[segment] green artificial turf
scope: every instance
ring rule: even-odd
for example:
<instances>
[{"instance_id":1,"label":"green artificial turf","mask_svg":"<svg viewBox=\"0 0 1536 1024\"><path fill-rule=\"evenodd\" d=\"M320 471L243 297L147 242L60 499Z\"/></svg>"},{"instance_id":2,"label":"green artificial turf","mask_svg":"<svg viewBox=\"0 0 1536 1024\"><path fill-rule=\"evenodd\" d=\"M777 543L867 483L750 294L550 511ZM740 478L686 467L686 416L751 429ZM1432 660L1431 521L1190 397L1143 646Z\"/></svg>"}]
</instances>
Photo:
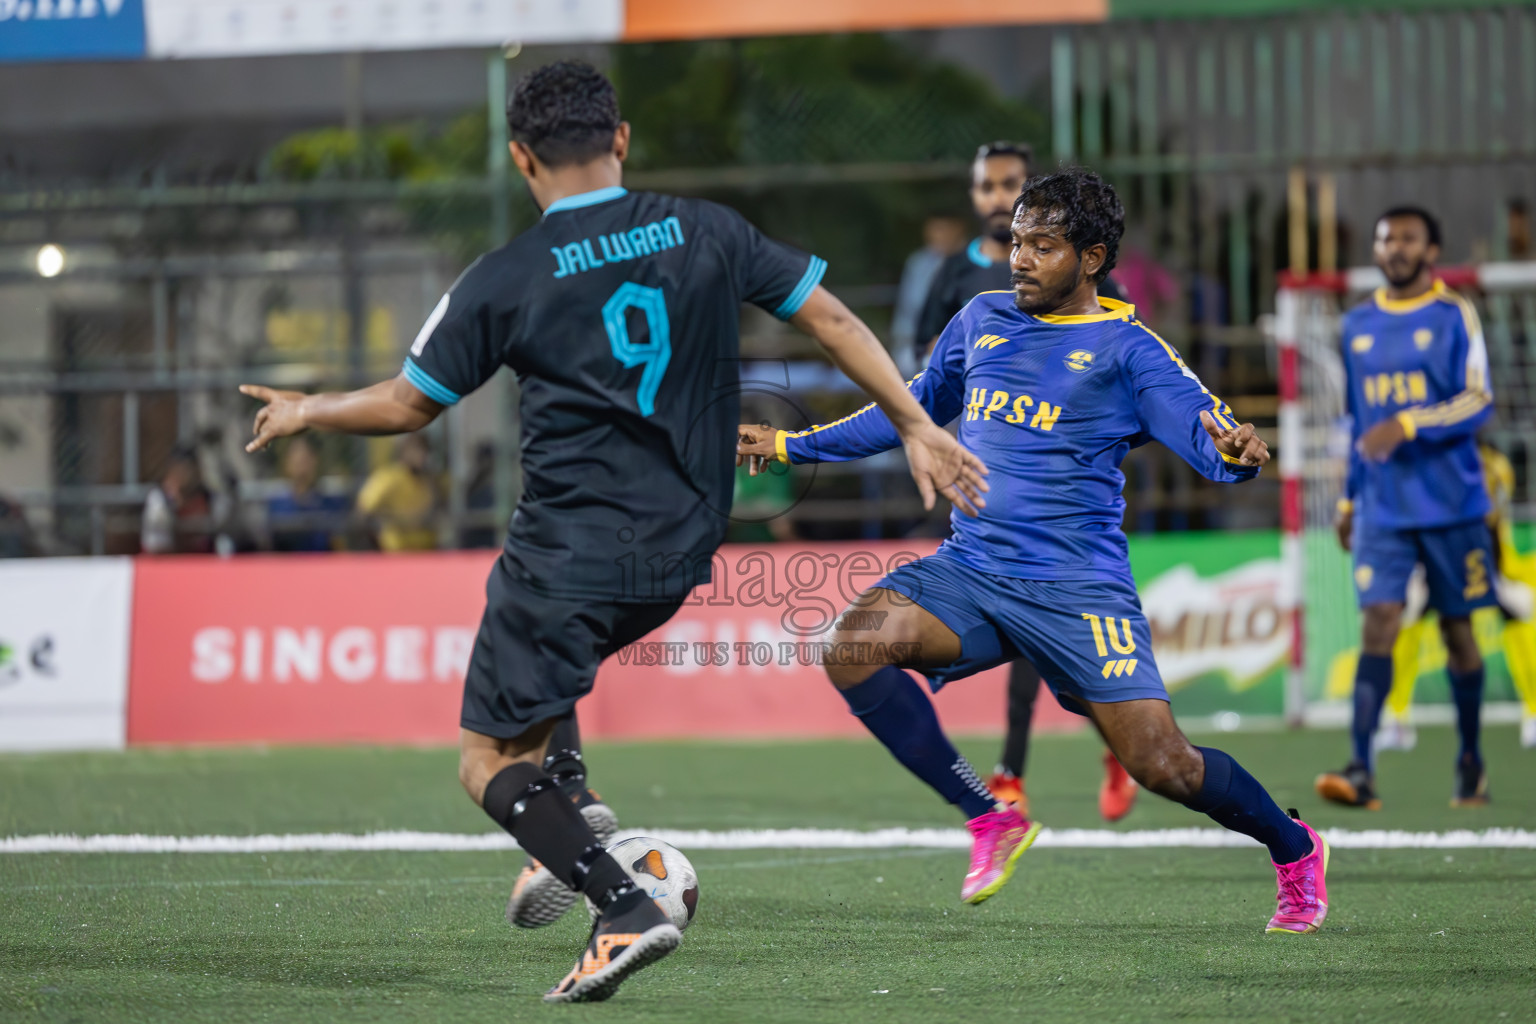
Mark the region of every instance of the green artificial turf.
<instances>
[{"instance_id":1,"label":"green artificial turf","mask_svg":"<svg viewBox=\"0 0 1536 1024\"><path fill-rule=\"evenodd\" d=\"M607 1005L546 1008L537 996L569 969L586 934L580 913L542 932L513 932L500 916L517 858L509 853L302 853L255 855L0 855L0 1021L382 1021L591 1019L621 1021L1363 1020L1514 1021L1536 1018L1536 850L1336 850L1329 878L1333 906L1323 933L1305 938L1265 936L1274 878L1259 849L1030 850L1010 886L981 908L958 903L963 851L692 851L703 889L698 919L677 955L635 977ZM179 834L418 829L483 832L490 826L457 788L451 750L166 751L0 758L0 834L133 832ZM955 825L959 821L869 742L592 746L593 780L629 824L697 828ZM1383 754L1380 781L1387 808L1375 814L1321 806L1310 790L1311 776L1344 760L1342 732L1214 734L1196 740L1225 747L1314 825L1432 830L1536 825L1536 752L1521 751L1507 726L1486 737L1495 805L1470 812L1449 809L1451 730L1423 728L1418 751ZM1029 784L1037 815L1048 825L1097 827L1098 748L1089 736L1039 738L1032 753ZM1119 829L1209 824L1182 808L1145 796ZM978 764L990 764L995 740L963 744Z\"/></svg>"}]
</instances>

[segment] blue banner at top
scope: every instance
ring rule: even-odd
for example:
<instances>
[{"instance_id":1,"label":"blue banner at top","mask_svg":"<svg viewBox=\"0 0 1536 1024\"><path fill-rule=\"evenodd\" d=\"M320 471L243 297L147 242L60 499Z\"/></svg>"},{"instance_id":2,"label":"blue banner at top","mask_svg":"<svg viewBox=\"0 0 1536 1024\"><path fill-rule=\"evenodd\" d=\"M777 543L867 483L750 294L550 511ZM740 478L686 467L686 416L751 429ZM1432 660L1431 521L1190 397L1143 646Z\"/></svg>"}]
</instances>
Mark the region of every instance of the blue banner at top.
<instances>
[{"instance_id":1,"label":"blue banner at top","mask_svg":"<svg viewBox=\"0 0 1536 1024\"><path fill-rule=\"evenodd\" d=\"M146 54L144 0L0 0L0 61L33 61L143 58Z\"/></svg>"}]
</instances>

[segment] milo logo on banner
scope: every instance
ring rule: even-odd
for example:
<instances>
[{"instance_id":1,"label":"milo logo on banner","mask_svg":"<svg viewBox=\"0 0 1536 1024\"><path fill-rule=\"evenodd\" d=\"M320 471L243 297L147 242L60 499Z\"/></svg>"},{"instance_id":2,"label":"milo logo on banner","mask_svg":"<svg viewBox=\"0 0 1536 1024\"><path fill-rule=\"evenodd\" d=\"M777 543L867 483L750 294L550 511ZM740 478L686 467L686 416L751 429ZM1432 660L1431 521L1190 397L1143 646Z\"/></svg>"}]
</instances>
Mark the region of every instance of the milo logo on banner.
<instances>
[{"instance_id":1,"label":"milo logo on banner","mask_svg":"<svg viewBox=\"0 0 1536 1024\"><path fill-rule=\"evenodd\" d=\"M1204 715L1227 711L1252 714L1280 714L1283 710L1283 682L1291 635L1291 614L1280 605L1281 573L1277 534L1267 531L1260 533L1162 535L1131 538L1131 559L1151 633L1156 661L1180 715Z\"/></svg>"}]
</instances>

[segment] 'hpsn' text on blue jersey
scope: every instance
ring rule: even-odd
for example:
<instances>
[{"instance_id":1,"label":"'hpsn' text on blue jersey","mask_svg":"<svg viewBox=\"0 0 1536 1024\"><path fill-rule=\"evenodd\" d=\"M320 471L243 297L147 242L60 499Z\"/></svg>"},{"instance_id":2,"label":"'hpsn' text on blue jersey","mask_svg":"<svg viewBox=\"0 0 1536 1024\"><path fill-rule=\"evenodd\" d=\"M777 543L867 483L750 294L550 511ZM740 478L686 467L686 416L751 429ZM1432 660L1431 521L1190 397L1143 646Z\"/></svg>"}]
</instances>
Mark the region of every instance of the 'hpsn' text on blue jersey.
<instances>
[{"instance_id":1,"label":"'hpsn' text on blue jersey","mask_svg":"<svg viewBox=\"0 0 1536 1024\"><path fill-rule=\"evenodd\" d=\"M953 535L940 549L973 568L1005 577L1039 580L1131 579L1126 539L1122 531L1124 478L1119 467L1128 450L1156 438L1210 479L1221 481L1249 480L1259 471L1221 454L1200 421L1200 412L1210 412L1222 426L1234 426L1229 407L1210 393L1167 343L1135 319L1133 306L1101 297L1099 315L1031 316L1015 307L1012 292L984 292L973 299L943 330L928 366L908 386L937 423L959 419L959 440L989 466L987 504L975 518L953 511ZM780 455L794 463L856 459L899 446L899 436L879 408L868 406L840 421L779 437Z\"/></svg>"},{"instance_id":2,"label":"'hpsn' text on blue jersey","mask_svg":"<svg viewBox=\"0 0 1536 1024\"><path fill-rule=\"evenodd\" d=\"M1409 300L1389 300L1382 290L1343 317L1342 347L1348 382L1347 403L1353 421L1347 494L1362 525L1387 528L1417 528L1443 526L1480 519L1489 509L1475 434L1493 411L1486 350L1477 314L1466 300L1437 280L1431 291ZM1407 438L1383 464L1362 458L1352 444L1372 427L1395 416L1401 423Z\"/></svg>"}]
</instances>

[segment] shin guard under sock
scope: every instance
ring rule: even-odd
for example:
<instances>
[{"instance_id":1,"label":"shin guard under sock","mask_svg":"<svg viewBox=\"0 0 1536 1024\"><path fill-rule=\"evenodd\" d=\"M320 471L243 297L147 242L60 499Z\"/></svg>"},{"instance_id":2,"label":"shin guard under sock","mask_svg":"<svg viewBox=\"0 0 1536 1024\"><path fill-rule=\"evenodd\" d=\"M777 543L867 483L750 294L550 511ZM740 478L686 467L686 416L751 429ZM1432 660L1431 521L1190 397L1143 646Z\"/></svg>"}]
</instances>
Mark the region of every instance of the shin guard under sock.
<instances>
[{"instance_id":1,"label":"shin guard under sock","mask_svg":"<svg viewBox=\"0 0 1536 1024\"><path fill-rule=\"evenodd\" d=\"M520 846L570 888L583 892L601 909L635 889L633 881L605 850L572 802L562 793L556 781L534 764L519 761L506 767L488 782L481 804L488 815L516 839Z\"/></svg>"},{"instance_id":2,"label":"shin guard under sock","mask_svg":"<svg viewBox=\"0 0 1536 1024\"><path fill-rule=\"evenodd\" d=\"M579 728L574 711L556 722L547 743L547 753L542 770L556 780L565 796L574 799L587 788L587 773L583 757Z\"/></svg>"}]
</instances>

